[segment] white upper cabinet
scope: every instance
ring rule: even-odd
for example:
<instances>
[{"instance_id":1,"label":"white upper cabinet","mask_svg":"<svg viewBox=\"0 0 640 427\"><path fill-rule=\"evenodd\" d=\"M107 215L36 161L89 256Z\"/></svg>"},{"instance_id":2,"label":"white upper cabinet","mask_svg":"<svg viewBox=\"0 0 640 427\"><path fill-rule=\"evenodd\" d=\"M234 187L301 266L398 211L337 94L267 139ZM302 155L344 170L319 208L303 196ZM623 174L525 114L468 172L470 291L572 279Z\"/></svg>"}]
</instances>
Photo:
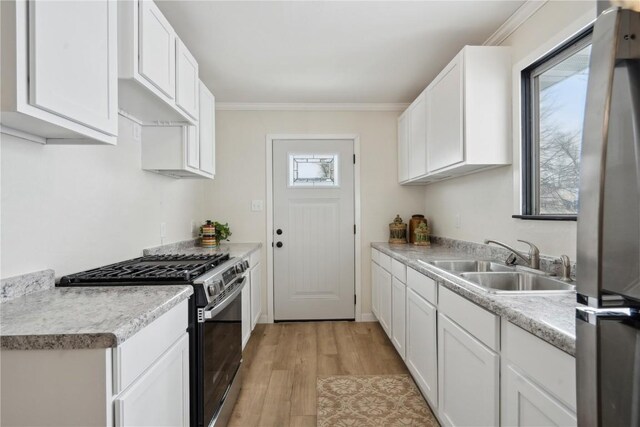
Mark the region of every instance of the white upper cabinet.
<instances>
[{"instance_id":1,"label":"white upper cabinet","mask_svg":"<svg viewBox=\"0 0 640 427\"><path fill-rule=\"evenodd\" d=\"M141 75L172 100L175 95L176 34L170 24L157 7L153 1L143 0L139 2L139 70Z\"/></svg>"},{"instance_id":2,"label":"white upper cabinet","mask_svg":"<svg viewBox=\"0 0 640 427\"><path fill-rule=\"evenodd\" d=\"M428 171L433 171L464 161L463 120L463 106L462 53L455 57L432 83L429 88L427 98L428 123L427 138L429 142L426 146L428 152L427 159Z\"/></svg>"},{"instance_id":3,"label":"white upper cabinet","mask_svg":"<svg viewBox=\"0 0 640 427\"><path fill-rule=\"evenodd\" d=\"M199 145L200 155L199 159L200 165L199 169L204 173L213 177L215 174L215 146L216 142L215 131L215 97L203 83L199 81L199 108L200 112L199 135Z\"/></svg>"},{"instance_id":4,"label":"white upper cabinet","mask_svg":"<svg viewBox=\"0 0 640 427\"><path fill-rule=\"evenodd\" d=\"M117 56L117 3L107 0L98 0L89 2L31 1L1 1L2 51L1 71L2 81L2 132L43 143L75 143L82 142L115 144L118 127Z\"/></svg>"},{"instance_id":5,"label":"white upper cabinet","mask_svg":"<svg viewBox=\"0 0 640 427\"><path fill-rule=\"evenodd\" d=\"M199 104L199 92L198 63L180 39L176 39L176 77L177 81L176 86L176 102L179 107L195 120L198 120Z\"/></svg>"},{"instance_id":6,"label":"white upper cabinet","mask_svg":"<svg viewBox=\"0 0 640 427\"><path fill-rule=\"evenodd\" d=\"M198 64L179 38L175 31L153 1L149 0L118 1L118 26L119 30L118 45L119 105L122 110L146 124L171 121L188 122L195 125L198 120Z\"/></svg>"},{"instance_id":7,"label":"white upper cabinet","mask_svg":"<svg viewBox=\"0 0 640 427\"><path fill-rule=\"evenodd\" d=\"M409 179L409 169L408 165L409 159L409 154L408 147L409 141L408 132L409 112L407 110L399 116L397 124L398 154L398 178L399 182L403 182Z\"/></svg>"},{"instance_id":8,"label":"white upper cabinet","mask_svg":"<svg viewBox=\"0 0 640 427\"><path fill-rule=\"evenodd\" d=\"M409 159L409 180L426 175L427 170L426 163L426 146L427 106L425 91L411 104L410 116L408 153Z\"/></svg>"},{"instance_id":9,"label":"white upper cabinet","mask_svg":"<svg viewBox=\"0 0 640 427\"><path fill-rule=\"evenodd\" d=\"M511 63L510 48L489 46L466 46L440 73L408 109L413 111L419 105L424 105L423 113L411 115L426 121L414 127L409 139L409 160L408 171L399 173L399 176L409 176L403 183L429 183L511 163Z\"/></svg>"},{"instance_id":10,"label":"white upper cabinet","mask_svg":"<svg viewBox=\"0 0 640 427\"><path fill-rule=\"evenodd\" d=\"M142 127L142 169L162 174L176 178L206 178L213 179L215 170L215 98L203 83L199 81L199 120L197 126L178 123L165 125L150 125Z\"/></svg>"}]
</instances>

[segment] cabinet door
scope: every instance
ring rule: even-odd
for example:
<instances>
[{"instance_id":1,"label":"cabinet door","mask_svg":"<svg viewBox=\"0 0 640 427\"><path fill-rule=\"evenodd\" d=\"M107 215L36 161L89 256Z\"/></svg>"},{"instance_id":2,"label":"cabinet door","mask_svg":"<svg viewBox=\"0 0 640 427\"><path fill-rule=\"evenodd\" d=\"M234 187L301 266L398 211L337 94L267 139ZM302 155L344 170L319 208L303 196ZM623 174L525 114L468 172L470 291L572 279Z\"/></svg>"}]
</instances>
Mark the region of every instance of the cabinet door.
<instances>
[{"instance_id":1,"label":"cabinet door","mask_svg":"<svg viewBox=\"0 0 640 427\"><path fill-rule=\"evenodd\" d=\"M200 170L213 175L215 174L215 97L201 81L199 85L200 89L199 99L200 105L199 135L200 147Z\"/></svg>"},{"instance_id":2,"label":"cabinet door","mask_svg":"<svg viewBox=\"0 0 640 427\"><path fill-rule=\"evenodd\" d=\"M199 119L199 91L198 63L180 39L176 38L176 104L191 117L197 120Z\"/></svg>"},{"instance_id":3,"label":"cabinet door","mask_svg":"<svg viewBox=\"0 0 640 427\"><path fill-rule=\"evenodd\" d=\"M434 409L438 405L437 392L437 337L436 308L430 304L411 289L407 289L406 338L406 363L416 382Z\"/></svg>"},{"instance_id":4,"label":"cabinet door","mask_svg":"<svg viewBox=\"0 0 640 427\"><path fill-rule=\"evenodd\" d=\"M241 306L242 316L241 326L242 334L242 349L244 349L250 337L252 329L251 324L252 319L251 306L251 290L250 275L249 275L243 288L241 294L242 302Z\"/></svg>"},{"instance_id":5,"label":"cabinet door","mask_svg":"<svg viewBox=\"0 0 640 427\"><path fill-rule=\"evenodd\" d=\"M114 399L115 413L115 426L157 426L161 425L182 426L189 426L189 340L186 333L135 382L124 392Z\"/></svg>"},{"instance_id":6,"label":"cabinet door","mask_svg":"<svg viewBox=\"0 0 640 427\"><path fill-rule=\"evenodd\" d=\"M199 126L188 126L186 145L187 154L186 152L187 166L191 168L199 169L199 158L200 154L199 135Z\"/></svg>"},{"instance_id":7,"label":"cabinet door","mask_svg":"<svg viewBox=\"0 0 640 427\"><path fill-rule=\"evenodd\" d=\"M169 98L174 100L176 85L175 77L176 65L176 33L152 0L140 0L139 5L139 73Z\"/></svg>"},{"instance_id":8,"label":"cabinet door","mask_svg":"<svg viewBox=\"0 0 640 427\"><path fill-rule=\"evenodd\" d=\"M450 426L499 426L499 356L442 314L438 314L438 380L439 414L444 424Z\"/></svg>"},{"instance_id":9,"label":"cabinet door","mask_svg":"<svg viewBox=\"0 0 640 427\"><path fill-rule=\"evenodd\" d=\"M372 288L371 292L372 304L372 311L375 316L379 319L379 297L378 270L379 268L377 264L371 261L371 280Z\"/></svg>"},{"instance_id":10,"label":"cabinet door","mask_svg":"<svg viewBox=\"0 0 640 427\"><path fill-rule=\"evenodd\" d=\"M409 151L408 143L409 145L408 131L409 113L405 112L399 117L397 122L398 154L398 178L399 182L403 182L409 179Z\"/></svg>"},{"instance_id":11,"label":"cabinet door","mask_svg":"<svg viewBox=\"0 0 640 427\"><path fill-rule=\"evenodd\" d=\"M402 359L405 360L405 333L406 311L406 286L393 276L392 281L392 342Z\"/></svg>"},{"instance_id":12,"label":"cabinet door","mask_svg":"<svg viewBox=\"0 0 640 427\"><path fill-rule=\"evenodd\" d=\"M409 126L410 130L408 155L409 157L409 178L411 179L419 177L427 173L426 158L427 106L425 92L423 92L413 103L411 107Z\"/></svg>"},{"instance_id":13,"label":"cabinet door","mask_svg":"<svg viewBox=\"0 0 640 427\"><path fill-rule=\"evenodd\" d=\"M29 103L37 107L96 130L112 135L117 135L118 125L117 93L117 3L112 1L100 0L91 2L34 1L28 2L29 28Z\"/></svg>"},{"instance_id":14,"label":"cabinet door","mask_svg":"<svg viewBox=\"0 0 640 427\"><path fill-rule=\"evenodd\" d=\"M530 381L511 365L507 365L503 374L502 407L503 414L502 425L507 426L577 426L576 414L567 408L551 395Z\"/></svg>"},{"instance_id":15,"label":"cabinet door","mask_svg":"<svg viewBox=\"0 0 640 427\"><path fill-rule=\"evenodd\" d=\"M251 330L253 330L261 315L261 303L262 299L261 294L261 266L259 262L252 269L250 273L251 279L251 314L252 312Z\"/></svg>"},{"instance_id":16,"label":"cabinet door","mask_svg":"<svg viewBox=\"0 0 640 427\"><path fill-rule=\"evenodd\" d=\"M427 137L427 163L429 173L464 161L463 118L463 87L462 52L453 59L428 88L427 93L427 123L426 127Z\"/></svg>"},{"instance_id":17,"label":"cabinet door","mask_svg":"<svg viewBox=\"0 0 640 427\"><path fill-rule=\"evenodd\" d=\"M392 278L391 274L382 268L378 267L379 305L380 314L379 319L381 325L389 337L391 338L392 295Z\"/></svg>"}]
</instances>

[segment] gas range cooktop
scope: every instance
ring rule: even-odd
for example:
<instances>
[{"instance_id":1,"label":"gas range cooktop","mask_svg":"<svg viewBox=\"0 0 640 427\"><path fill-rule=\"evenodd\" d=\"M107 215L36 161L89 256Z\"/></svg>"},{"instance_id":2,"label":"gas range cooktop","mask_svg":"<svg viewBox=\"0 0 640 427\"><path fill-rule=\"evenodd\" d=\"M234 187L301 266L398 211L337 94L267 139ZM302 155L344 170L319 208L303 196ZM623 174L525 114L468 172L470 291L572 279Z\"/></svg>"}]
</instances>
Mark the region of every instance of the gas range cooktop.
<instances>
[{"instance_id":1,"label":"gas range cooktop","mask_svg":"<svg viewBox=\"0 0 640 427\"><path fill-rule=\"evenodd\" d=\"M209 255L185 254L151 255L133 259L62 277L58 286L89 285L93 284L97 285L146 284L151 282L160 284L183 283L187 283L231 259L228 253Z\"/></svg>"}]
</instances>

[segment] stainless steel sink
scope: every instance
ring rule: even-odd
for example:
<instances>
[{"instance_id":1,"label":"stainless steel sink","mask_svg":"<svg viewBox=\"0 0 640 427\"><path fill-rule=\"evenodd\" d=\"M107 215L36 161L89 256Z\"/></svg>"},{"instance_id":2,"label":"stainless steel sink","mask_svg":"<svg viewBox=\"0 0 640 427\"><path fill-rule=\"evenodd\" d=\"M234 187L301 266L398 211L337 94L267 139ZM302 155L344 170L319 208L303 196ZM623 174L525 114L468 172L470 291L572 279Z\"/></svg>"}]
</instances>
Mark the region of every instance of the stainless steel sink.
<instances>
[{"instance_id":1,"label":"stainless steel sink","mask_svg":"<svg viewBox=\"0 0 640 427\"><path fill-rule=\"evenodd\" d=\"M460 273L463 272L515 272L514 268L496 262L477 260L439 260L427 262L427 263L438 268L452 272Z\"/></svg>"},{"instance_id":2,"label":"stainless steel sink","mask_svg":"<svg viewBox=\"0 0 640 427\"><path fill-rule=\"evenodd\" d=\"M460 273L461 277L491 293L570 293L575 291L575 287L571 284L542 275L529 273L517 272L499 272L471 273Z\"/></svg>"}]
</instances>

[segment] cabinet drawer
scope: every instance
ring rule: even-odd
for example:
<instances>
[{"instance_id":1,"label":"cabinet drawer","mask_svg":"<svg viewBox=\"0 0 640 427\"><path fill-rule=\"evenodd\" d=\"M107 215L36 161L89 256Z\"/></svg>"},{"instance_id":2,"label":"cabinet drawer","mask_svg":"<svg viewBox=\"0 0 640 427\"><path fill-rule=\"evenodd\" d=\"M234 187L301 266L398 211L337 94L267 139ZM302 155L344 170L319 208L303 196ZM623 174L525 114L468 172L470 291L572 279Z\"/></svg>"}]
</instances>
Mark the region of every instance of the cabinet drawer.
<instances>
[{"instance_id":1,"label":"cabinet drawer","mask_svg":"<svg viewBox=\"0 0 640 427\"><path fill-rule=\"evenodd\" d=\"M476 338L495 351L499 351L499 332L500 318L493 314L442 286L440 285L438 299L438 310L453 320Z\"/></svg>"},{"instance_id":2,"label":"cabinet drawer","mask_svg":"<svg viewBox=\"0 0 640 427\"><path fill-rule=\"evenodd\" d=\"M406 284L406 266L402 263L394 259L393 258L391 264L392 272L393 276L401 282Z\"/></svg>"},{"instance_id":3,"label":"cabinet drawer","mask_svg":"<svg viewBox=\"0 0 640 427\"><path fill-rule=\"evenodd\" d=\"M184 300L173 308L148 325L128 340L114 349L113 366L113 391L114 395L125 389L150 366L187 330L188 322L188 300Z\"/></svg>"},{"instance_id":4,"label":"cabinet drawer","mask_svg":"<svg viewBox=\"0 0 640 427\"><path fill-rule=\"evenodd\" d=\"M576 385L575 358L517 326L505 321L502 330L502 355L511 364L515 365L528 377L558 398L575 411L576 407Z\"/></svg>"},{"instance_id":5,"label":"cabinet drawer","mask_svg":"<svg viewBox=\"0 0 640 427\"><path fill-rule=\"evenodd\" d=\"M435 280L411 268L407 268L407 286L429 302L434 305L437 305L437 286Z\"/></svg>"},{"instance_id":6,"label":"cabinet drawer","mask_svg":"<svg viewBox=\"0 0 640 427\"><path fill-rule=\"evenodd\" d=\"M371 250L371 258L373 262L379 263L379 256L380 252L377 250L373 248Z\"/></svg>"},{"instance_id":7,"label":"cabinet drawer","mask_svg":"<svg viewBox=\"0 0 640 427\"><path fill-rule=\"evenodd\" d=\"M391 257L381 252L379 252L378 259L378 264L388 272L391 272Z\"/></svg>"}]
</instances>

